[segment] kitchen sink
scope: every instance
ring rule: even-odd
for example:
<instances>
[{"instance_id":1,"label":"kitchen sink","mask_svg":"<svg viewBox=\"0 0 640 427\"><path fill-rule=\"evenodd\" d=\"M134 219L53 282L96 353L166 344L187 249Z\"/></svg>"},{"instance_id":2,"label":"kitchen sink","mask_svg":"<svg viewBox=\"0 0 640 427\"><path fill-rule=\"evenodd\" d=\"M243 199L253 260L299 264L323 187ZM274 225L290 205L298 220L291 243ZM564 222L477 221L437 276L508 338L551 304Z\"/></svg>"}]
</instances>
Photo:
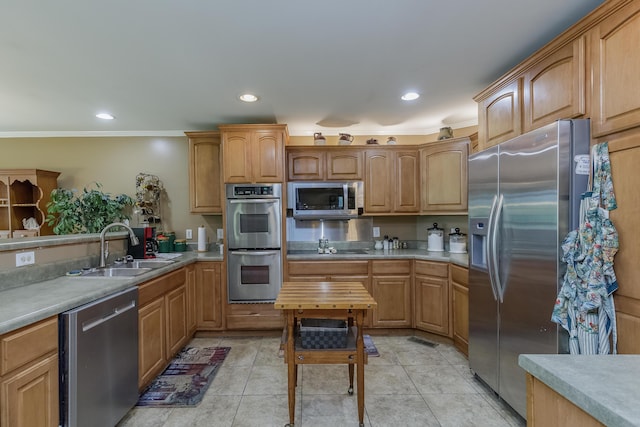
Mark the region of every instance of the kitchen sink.
<instances>
[{"instance_id":1,"label":"kitchen sink","mask_svg":"<svg viewBox=\"0 0 640 427\"><path fill-rule=\"evenodd\" d=\"M79 277L131 277L139 275L148 272L152 270L151 268L113 268L109 267L107 268L101 268L91 271L84 273Z\"/></svg>"},{"instance_id":2,"label":"kitchen sink","mask_svg":"<svg viewBox=\"0 0 640 427\"><path fill-rule=\"evenodd\" d=\"M111 268L116 269L153 269L162 267L171 264L175 261L167 260L145 259L143 260L133 260L135 261L119 264L115 264L109 267Z\"/></svg>"}]
</instances>

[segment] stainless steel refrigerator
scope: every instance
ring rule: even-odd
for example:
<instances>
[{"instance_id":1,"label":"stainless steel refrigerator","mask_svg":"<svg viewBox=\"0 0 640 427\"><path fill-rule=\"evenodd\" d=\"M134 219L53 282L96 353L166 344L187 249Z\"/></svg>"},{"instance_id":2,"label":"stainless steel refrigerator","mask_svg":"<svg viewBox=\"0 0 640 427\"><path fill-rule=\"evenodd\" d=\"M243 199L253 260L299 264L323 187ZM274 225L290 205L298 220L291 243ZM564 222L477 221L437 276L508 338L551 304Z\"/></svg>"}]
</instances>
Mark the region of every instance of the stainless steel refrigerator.
<instances>
[{"instance_id":1,"label":"stainless steel refrigerator","mask_svg":"<svg viewBox=\"0 0 640 427\"><path fill-rule=\"evenodd\" d=\"M578 227L580 196L587 189L589 168L589 120L561 120L475 154L469 157L469 250L470 258L469 281L469 362L471 370L522 416L526 418L526 390L525 373L517 364L518 355L524 353L568 353L568 340L563 330L550 320L553 307L565 269L561 259L561 243L569 231Z\"/></svg>"}]
</instances>

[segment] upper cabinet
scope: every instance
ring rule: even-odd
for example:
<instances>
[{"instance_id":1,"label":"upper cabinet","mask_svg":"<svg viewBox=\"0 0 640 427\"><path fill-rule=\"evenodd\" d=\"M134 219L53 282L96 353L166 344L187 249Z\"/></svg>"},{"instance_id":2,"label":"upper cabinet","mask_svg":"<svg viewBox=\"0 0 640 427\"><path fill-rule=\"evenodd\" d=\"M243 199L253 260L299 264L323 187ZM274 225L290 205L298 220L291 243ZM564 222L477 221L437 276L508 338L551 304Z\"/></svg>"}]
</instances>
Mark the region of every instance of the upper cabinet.
<instances>
[{"instance_id":1,"label":"upper cabinet","mask_svg":"<svg viewBox=\"0 0 640 427\"><path fill-rule=\"evenodd\" d=\"M521 134L522 129L521 106L522 80L523 79L519 78L481 99L476 99L478 103L478 127L479 149L482 150L510 139Z\"/></svg>"},{"instance_id":2,"label":"upper cabinet","mask_svg":"<svg viewBox=\"0 0 640 427\"><path fill-rule=\"evenodd\" d=\"M191 213L212 214L221 214L222 208L221 140L219 132L186 132L189 139L189 181L190 209Z\"/></svg>"},{"instance_id":3,"label":"upper cabinet","mask_svg":"<svg viewBox=\"0 0 640 427\"><path fill-rule=\"evenodd\" d=\"M223 125L219 126L221 133L223 149L223 174L225 183L255 183L266 182L275 183L284 181L284 147L288 138L287 125L252 125Z\"/></svg>"},{"instance_id":4,"label":"upper cabinet","mask_svg":"<svg viewBox=\"0 0 640 427\"><path fill-rule=\"evenodd\" d=\"M36 169L11 169L9 170L0 170L0 238L12 238L30 237L53 234L52 228L46 224L47 204L50 200L51 193L57 186L57 179L59 172ZM25 221L31 218L35 219L38 228L25 229Z\"/></svg>"},{"instance_id":5,"label":"upper cabinet","mask_svg":"<svg viewBox=\"0 0 640 427\"><path fill-rule=\"evenodd\" d=\"M420 207L419 178L419 156L417 148L404 147L400 149L366 149L365 154L365 213L369 214L386 213L417 213Z\"/></svg>"},{"instance_id":6,"label":"upper cabinet","mask_svg":"<svg viewBox=\"0 0 640 427\"><path fill-rule=\"evenodd\" d=\"M600 136L635 127L640 125L640 72L640 55L637 50L640 45L640 2L634 1L629 3L601 22L591 30L591 56L593 75L593 86L592 129L594 136Z\"/></svg>"},{"instance_id":7,"label":"upper cabinet","mask_svg":"<svg viewBox=\"0 0 640 427\"><path fill-rule=\"evenodd\" d=\"M421 212L438 214L467 212L467 194L468 172L467 163L468 159L469 141L468 137L459 139L429 144L420 150L422 196L421 201Z\"/></svg>"},{"instance_id":8,"label":"upper cabinet","mask_svg":"<svg viewBox=\"0 0 640 427\"><path fill-rule=\"evenodd\" d=\"M319 180L326 181L341 181L362 180L363 172L362 174L363 154L362 149L358 148L334 147L319 148L320 147L293 147L287 148L287 181L293 181L310 180L315 181Z\"/></svg>"},{"instance_id":9,"label":"upper cabinet","mask_svg":"<svg viewBox=\"0 0 640 427\"><path fill-rule=\"evenodd\" d=\"M586 46L586 37L582 36L541 60L530 68L524 75L523 112L523 133L540 127L559 119L577 118L585 114L585 98L586 88L585 84L586 64L585 56Z\"/></svg>"}]
</instances>

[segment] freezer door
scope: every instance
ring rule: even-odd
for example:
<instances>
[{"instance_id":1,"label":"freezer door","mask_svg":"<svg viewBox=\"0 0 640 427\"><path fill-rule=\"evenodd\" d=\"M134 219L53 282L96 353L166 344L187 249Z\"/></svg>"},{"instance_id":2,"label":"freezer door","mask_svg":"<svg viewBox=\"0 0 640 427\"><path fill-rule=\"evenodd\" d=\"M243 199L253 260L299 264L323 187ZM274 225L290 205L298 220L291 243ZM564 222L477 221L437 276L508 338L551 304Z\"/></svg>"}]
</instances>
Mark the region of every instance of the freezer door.
<instances>
[{"instance_id":1,"label":"freezer door","mask_svg":"<svg viewBox=\"0 0 640 427\"><path fill-rule=\"evenodd\" d=\"M489 219L493 204L498 191L498 146L474 155L469 158L469 245L470 262L469 275L469 364L474 373L496 391L498 390L498 308L494 290L488 272L489 259L488 244Z\"/></svg>"},{"instance_id":2,"label":"freezer door","mask_svg":"<svg viewBox=\"0 0 640 427\"><path fill-rule=\"evenodd\" d=\"M504 143L500 145L500 192L503 202L497 229L499 246L498 257L500 289L504 302L500 305L499 372L499 395L521 415L526 416L526 392L525 373L517 364L518 355L524 353L557 353L557 326L550 321L552 308L557 295L558 227L558 140L569 138L570 122L558 122Z\"/></svg>"}]
</instances>

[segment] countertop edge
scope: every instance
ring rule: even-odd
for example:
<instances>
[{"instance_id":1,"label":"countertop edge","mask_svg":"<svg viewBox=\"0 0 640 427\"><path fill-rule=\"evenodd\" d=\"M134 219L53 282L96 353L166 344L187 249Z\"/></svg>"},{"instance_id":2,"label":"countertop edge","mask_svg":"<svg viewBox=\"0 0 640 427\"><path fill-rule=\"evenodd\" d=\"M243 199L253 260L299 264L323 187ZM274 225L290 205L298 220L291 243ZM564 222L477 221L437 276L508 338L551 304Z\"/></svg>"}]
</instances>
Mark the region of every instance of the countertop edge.
<instances>
[{"instance_id":1,"label":"countertop edge","mask_svg":"<svg viewBox=\"0 0 640 427\"><path fill-rule=\"evenodd\" d=\"M618 363L624 358L640 364L640 356L634 355L601 355L597 356L581 355L535 355L521 354L518 359L519 366L595 419L606 425L613 425L623 427L640 426L640 420L635 416L626 415L621 412L630 406L620 402L618 406L623 409L617 411L610 404L604 404L597 399L594 394L601 396L610 389L616 387L613 381L606 384L597 381L589 394L589 388L582 384L577 384L577 377L566 372L564 366L570 359L581 358L584 362L588 362L588 358L594 360ZM589 369L593 374L594 364L584 363L582 368ZM596 390L601 386L603 390ZM639 406L637 401L634 406Z\"/></svg>"},{"instance_id":2,"label":"countertop edge","mask_svg":"<svg viewBox=\"0 0 640 427\"><path fill-rule=\"evenodd\" d=\"M223 261L222 255L215 252L205 253L197 253L185 252L182 258L169 265L152 270L139 276L123 278L87 278L83 281L82 277L61 277L14 288L0 292L0 335L8 333L42 320L59 314L92 301L150 280L196 262L215 261L219 262ZM8 307L26 299L31 308L22 310ZM53 287L57 288L57 295L46 298L42 295L46 293L50 295Z\"/></svg>"}]
</instances>

